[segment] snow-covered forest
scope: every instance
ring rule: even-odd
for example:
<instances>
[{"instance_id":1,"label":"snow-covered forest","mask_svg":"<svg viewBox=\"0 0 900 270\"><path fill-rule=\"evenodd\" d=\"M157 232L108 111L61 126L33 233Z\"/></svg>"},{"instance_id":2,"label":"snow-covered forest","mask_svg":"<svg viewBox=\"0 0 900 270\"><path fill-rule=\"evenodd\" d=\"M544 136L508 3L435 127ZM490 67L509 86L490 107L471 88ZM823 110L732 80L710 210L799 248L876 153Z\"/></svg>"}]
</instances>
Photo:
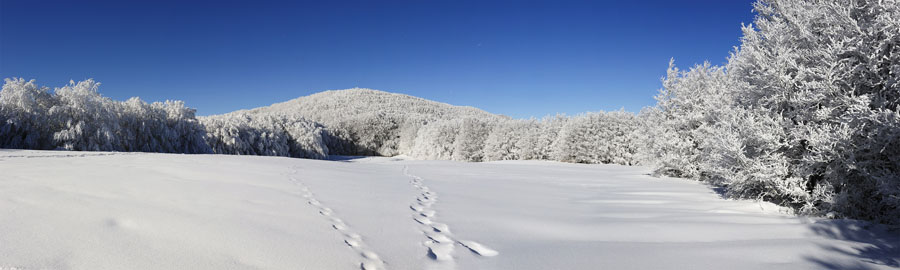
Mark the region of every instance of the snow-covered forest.
<instances>
[{"instance_id":1,"label":"snow-covered forest","mask_svg":"<svg viewBox=\"0 0 900 270\"><path fill-rule=\"evenodd\" d=\"M266 107L201 118L181 101L147 103L135 97L123 102L103 97L98 91L99 84L90 79L51 90L24 79L7 79L0 93L0 148L262 155L321 158L333 155L405 155L417 158L468 161L535 160L651 166L657 174L696 179L724 187L729 196L762 199L796 209L798 213L841 218L845 217L900 224L900 3L893 1L861 1L761 0L753 6L757 14L753 24L744 26L741 43L721 67L705 63L683 70L671 64L655 104L637 114L625 111L593 112L572 116L559 115L536 119L513 119L474 108L454 106L405 95L366 89L327 91Z\"/></svg>"},{"instance_id":2,"label":"snow-covered forest","mask_svg":"<svg viewBox=\"0 0 900 270\"><path fill-rule=\"evenodd\" d=\"M38 87L33 80L27 81L20 79L6 79L0 95L0 147L5 148L40 149L60 149L84 151L131 151L177 153L209 153L210 149L204 141L205 131L195 116L195 110L187 107L180 101L157 102L149 104L135 97L123 102L111 100L98 94L99 83L89 80L74 83L58 88L52 94L47 87Z\"/></svg>"}]
</instances>

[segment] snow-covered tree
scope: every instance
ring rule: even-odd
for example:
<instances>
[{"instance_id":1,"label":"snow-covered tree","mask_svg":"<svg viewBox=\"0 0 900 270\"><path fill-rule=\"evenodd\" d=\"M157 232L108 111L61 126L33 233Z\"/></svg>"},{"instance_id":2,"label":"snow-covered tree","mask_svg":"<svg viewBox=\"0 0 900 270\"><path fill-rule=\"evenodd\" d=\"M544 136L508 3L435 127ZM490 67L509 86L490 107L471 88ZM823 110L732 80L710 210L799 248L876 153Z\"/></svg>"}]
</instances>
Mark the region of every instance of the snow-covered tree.
<instances>
[{"instance_id":1,"label":"snow-covered tree","mask_svg":"<svg viewBox=\"0 0 900 270\"><path fill-rule=\"evenodd\" d=\"M900 216L900 201L897 197L900 178L900 163L895 162L900 143L895 117L900 105L900 12L900 4L895 1L849 1L772 0L759 2L755 5L758 15L754 27L745 27L741 47L727 66L735 78L750 85L739 99L743 107L756 105L766 109L764 114L777 114L782 120L785 146L777 151L788 159L788 175L783 179L796 182L807 192L802 207L807 212L829 212L842 216L879 220Z\"/></svg>"},{"instance_id":2,"label":"snow-covered tree","mask_svg":"<svg viewBox=\"0 0 900 270\"><path fill-rule=\"evenodd\" d=\"M482 161L484 158L484 146L491 129L491 123L475 118L465 118L458 120L451 120L459 122L457 135L453 142L453 151L451 155L451 160L466 161Z\"/></svg>"},{"instance_id":3,"label":"snow-covered tree","mask_svg":"<svg viewBox=\"0 0 900 270\"><path fill-rule=\"evenodd\" d=\"M519 141L526 135L526 131L529 126L529 121L525 120L509 120L505 121L500 121L496 123L487 137L485 142L483 159L487 161L502 160L517 160L522 158L518 155L523 151L517 147L522 145Z\"/></svg>"},{"instance_id":4,"label":"snow-covered tree","mask_svg":"<svg viewBox=\"0 0 900 270\"><path fill-rule=\"evenodd\" d=\"M573 117L567 121L560 131L557 138L553 143L553 151L551 157L555 160L567 162L588 163L611 163L627 165L636 163L635 153L636 149L632 136L638 125L636 118L633 114L622 111L606 112L589 113Z\"/></svg>"},{"instance_id":5,"label":"snow-covered tree","mask_svg":"<svg viewBox=\"0 0 900 270\"><path fill-rule=\"evenodd\" d=\"M38 87L33 80L29 81L19 78L5 79L5 83L0 91L0 147L7 148L42 149L52 149L56 147L52 137L55 122L51 122L47 112L56 104L56 100L46 87Z\"/></svg>"},{"instance_id":6,"label":"snow-covered tree","mask_svg":"<svg viewBox=\"0 0 900 270\"><path fill-rule=\"evenodd\" d=\"M682 71L674 66L674 62L670 62L667 76L663 81L663 88L656 98L658 103L656 107L646 112L651 119L654 137L649 140L645 149L649 151L649 160L654 164L657 173L690 178L698 178L702 175L699 166L703 153L699 146L704 143L705 136L701 133L706 127L719 121L718 117L723 110L727 110L730 99L728 95L729 83L724 68L712 66L708 63L696 66L688 71Z\"/></svg>"},{"instance_id":7,"label":"snow-covered tree","mask_svg":"<svg viewBox=\"0 0 900 270\"><path fill-rule=\"evenodd\" d=\"M213 152L223 154L254 155L284 156L310 158L323 158L329 155L324 136L325 131L320 125L302 118L296 119L276 114L251 115L244 112L236 112L229 114L203 118L202 122L206 129L207 134L206 139Z\"/></svg>"},{"instance_id":8,"label":"snow-covered tree","mask_svg":"<svg viewBox=\"0 0 900 270\"><path fill-rule=\"evenodd\" d=\"M100 151L131 151L197 153L208 153L209 149L203 140L204 131L195 118L193 109L187 108L181 101L148 104L135 97L124 102L114 101L99 94L98 89L100 84L92 80L73 82L50 93L46 87L37 87L34 82L21 79L7 79L0 94L0 114L4 120L0 130L0 147L38 149L57 149Z\"/></svg>"},{"instance_id":9,"label":"snow-covered tree","mask_svg":"<svg viewBox=\"0 0 900 270\"><path fill-rule=\"evenodd\" d=\"M707 180L727 186L728 193L736 196L762 198L798 208L801 212L898 223L900 214L900 136L898 132L898 112L900 104L900 3L895 1L855 0L822 1L806 0L761 0L754 5L757 15L753 25L745 26L741 44L724 67L698 66L685 73L671 69L656 107L643 116L657 128L646 128L657 138L645 149L661 173Z\"/></svg>"},{"instance_id":10,"label":"snow-covered tree","mask_svg":"<svg viewBox=\"0 0 900 270\"><path fill-rule=\"evenodd\" d=\"M447 120L449 121L439 121L427 124L418 129L418 133L416 137L415 144L410 155L414 157L426 159L451 160L454 150L454 143L459 133L460 125L460 121Z\"/></svg>"}]
</instances>

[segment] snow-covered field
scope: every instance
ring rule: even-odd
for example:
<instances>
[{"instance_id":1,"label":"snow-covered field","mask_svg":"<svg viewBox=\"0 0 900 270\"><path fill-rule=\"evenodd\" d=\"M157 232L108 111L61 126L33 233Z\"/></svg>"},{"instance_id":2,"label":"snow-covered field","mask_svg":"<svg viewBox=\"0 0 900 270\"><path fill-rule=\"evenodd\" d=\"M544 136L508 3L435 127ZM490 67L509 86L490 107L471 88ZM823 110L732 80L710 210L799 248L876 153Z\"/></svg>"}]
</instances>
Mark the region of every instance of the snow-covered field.
<instances>
[{"instance_id":1,"label":"snow-covered field","mask_svg":"<svg viewBox=\"0 0 900 270\"><path fill-rule=\"evenodd\" d=\"M392 269L888 269L900 267L900 233L859 221L810 219L781 214L776 206L750 201L724 200L708 187L690 180L649 177L647 168L610 165L590 165L527 161L472 163L406 160L398 158L362 158L331 161L249 156L151 154L0 150L0 269L356 269L370 267Z\"/></svg>"}]
</instances>

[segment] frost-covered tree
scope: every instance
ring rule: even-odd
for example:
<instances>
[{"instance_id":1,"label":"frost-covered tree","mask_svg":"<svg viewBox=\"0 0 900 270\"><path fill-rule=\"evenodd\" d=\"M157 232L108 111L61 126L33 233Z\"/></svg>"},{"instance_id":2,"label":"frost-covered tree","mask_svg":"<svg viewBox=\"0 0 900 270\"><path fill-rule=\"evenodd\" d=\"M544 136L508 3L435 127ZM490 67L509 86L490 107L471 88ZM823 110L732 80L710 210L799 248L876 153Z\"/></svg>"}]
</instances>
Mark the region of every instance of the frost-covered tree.
<instances>
[{"instance_id":1,"label":"frost-covered tree","mask_svg":"<svg viewBox=\"0 0 900 270\"><path fill-rule=\"evenodd\" d=\"M414 157L426 159L451 160L454 150L454 143L459 133L460 125L460 121L447 120L449 121L439 121L427 124L418 129L418 133L416 137L415 144L410 155Z\"/></svg>"},{"instance_id":2,"label":"frost-covered tree","mask_svg":"<svg viewBox=\"0 0 900 270\"><path fill-rule=\"evenodd\" d=\"M450 120L458 122L459 129L453 142L453 151L451 155L451 160L466 161L482 161L484 158L484 146L492 127L491 123L486 121L474 118L465 118L458 120Z\"/></svg>"},{"instance_id":3,"label":"frost-covered tree","mask_svg":"<svg viewBox=\"0 0 900 270\"><path fill-rule=\"evenodd\" d=\"M73 82L50 93L47 87L37 87L33 80L27 82L22 79L7 79L0 94L0 114L4 120L0 130L0 147L36 149L58 149L100 151L131 151L197 153L208 153L209 149L203 139L204 132L194 116L194 110L186 107L181 101L147 104L136 97L124 102L114 101L99 94L98 89L100 84L92 80Z\"/></svg>"},{"instance_id":4,"label":"frost-covered tree","mask_svg":"<svg viewBox=\"0 0 900 270\"><path fill-rule=\"evenodd\" d=\"M223 154L254 155L283 156L309 158L323 158L329 155L324 136L324 129L318 124L301 118L297 119L275 114L251 115L244 112L236 112L229 114L203 118L202 122L206 129L207 134L206 139L213 152Z\"/></svg>"},{"instance_id":5,"label":"frost-covered tree","mask_svg":"<svg viewBox=\"0 0 900 270\"><path fill-rule=\"evenodd\" d=\"M758 2L755 7L758 14L754 27L745 27L741 47L727 66L735 78L750 85L740 98L743 108L757 104L781 118L785 146L777 152L787 157L789 175L783 179L796 182L806 193L802 209L808 212L830 212L836 215L877 220L892 216L900 216L900 201L897 197L900 178L900 163L895 162L900 143L895 119L900 102L900 5L895 1L824 1L779 0Z\"/></svg>"},{"instance_id":6,"label":"frost-covered tree","mask_svg":"<svg viewBox=\"0 0 900 270\"><path fill-rule=\"evenodd\" d=\"M517 160L522 158L518 155L523 152L519 147L523 145L519 141L526 135L526 131L530 123L526 120L509 120L505 121L500 121L496 123L487 137L485 142L484 151L484 160L488 161L501 160Z\"/></svg>"},{"instance_id":7,"label":"frost-covered tree","mask_svg":"<svg viewBox=\"0 0 900 270\"><path fill-rule=\"evenodd\" d=\"M522 134L519 137L514 146L516 159L525 160L530 160L539 159L545 154L541 152L544 148L541 144L540 137L541 139L540 133L542 130L541 123L533 119L522 120L518 133Z\"/></svg>"},{"instance_id":8,"label":"frost-covered tree","mask_svg":"<svg viewBox=\"0 0 900 270\"><path fill-rule=\"evenodd\" d=\"M97 91L100 84L90 79L76 83L73 82L55 91L59 104L51 108L49 112L51 118L65 123L62 130L56 131L53 135L55 140L68 150L92 151L113 150L119 151L123 144L116 132L121 130L118 119L118 104L108 98L101 96Z\"/></svg>"},{"instance_id":9,"label":"frost-covered tree","mask_svg":"<svg viewBox=\"0 0 900 270\"><path fill-rule=\"evenodd\" d=\"M351 152L345 154L362 155L381 155L392 156L398 154L398 145L400 141L401 124L405 122L402 116L393 115L383 112L375 112L357 115L340 120L330 128L342 130L348 134L356 149Z\"/></svg>"},{"instance_id":10,"label":"frost-covered tree","mask_svg":"<svg viewBox=\"0 0 900 270\"><path fill-rule=\"evenodd\" d=\"M898 131L900 95L900 5L897 1L851 0L827 1L799 0L762 0L754 5L757 15L753 25L745 26L741 44L724 67L699 66L687 72L670 71L656 107L642 116L655 125L645 125L658 140L647 140L652 144L645 149L659 172L711 181L727 186L728 193L735 196L762 198L798 208L801 212L891 222L900 222L900 137Z\"/></svg>"},{"instance_id":11,"label":"frost-covered tree","mask_svg":"<svg viewBox=\"0 0 900 270\"><path fill-rule=\"evenodd\" d=\"M560 135L560 132L570 119L564 115L558 114L559 115L544 117L539 123L539 130L534 130L530 136L536 136L535 141L535 155L532 159L545 160L552 160L554 151L554 143Z\"/></svg>"},{"instance_id":12,"label":"frost-covered tree","mask_svg":"<svg viewBox=\"0 0 900 270\"><path fill-rule=\"evenodd\" d=\"M555 160L567 162L586 163L611 163L629 165L636 163L636 148L632 137L637 125L636 117L632 114L622 111L606 112L589 113L573 117L567 121L560 131L557 138L554 142L551 157Z\"/></svg>"},{"instance_id":13,"label":"frost-covered tree","mask_svg":"<svg viewBox=\"0 0 900 270\"><path fill-rule=\"evenodd\" d=\"M682 71L674 66L674 62L670 62L669 68L660 93L657 97L657 107L645 112L651 123L651 127L655 130L653 138L647 141L646 149L649 153L649 160L654 164L657 173L690 178L698 178L702 175L699 166L703 153L699 146L703 144L706 137L702 132L705 128L719 121L718 117L723 110L727 110L730 99L728 95L729 83L725 73L724 68L712 66L708 63L696 66L688 71Z\"/></svg>"},{"instance_id":14,"label":"frost-covered tree","mask_svg":"<svg viewBox=\"0 0 900 270\"><path fill-rule=\"evenodd\" d=\"M20 78L6 79L0 92L0 127L0 147L7 148L42 149L55 149L55 144L52 137L55 121L50 121L47 112L56 104L56 100L46 87L38 87L34 80L26 81Z\"/></svg>"}]
</instances>

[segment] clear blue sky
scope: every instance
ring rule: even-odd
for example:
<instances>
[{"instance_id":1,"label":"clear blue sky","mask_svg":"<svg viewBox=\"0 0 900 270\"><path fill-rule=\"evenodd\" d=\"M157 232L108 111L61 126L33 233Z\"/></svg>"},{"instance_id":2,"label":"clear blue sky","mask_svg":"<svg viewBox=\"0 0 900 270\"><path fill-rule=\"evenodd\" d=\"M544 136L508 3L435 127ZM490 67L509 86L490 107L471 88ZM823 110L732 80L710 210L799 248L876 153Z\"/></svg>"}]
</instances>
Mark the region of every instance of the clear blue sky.
<instances>
[{"instance_id":1,"label":"clear blue sky","mask_svg":"<svg viewBox=\"0 0 900 270\"><path fill-rule=\"evenodd\" d=\"M708 60L720 65L739 42L741 23L752 22L751 0L643 1L332 1L78 1L0 0L0 77L21 77L37 80L39 84L58 88L70 80L93 78L102 83L100 93L120 101L136 95L147 101L183 100L201 116L263 106L325 90L363 87L408 94L457 105L467 105L519 118L551 114L620 109L635 111L652 104L670 57L682 68Z\"/></svg>"}]
</instances>

